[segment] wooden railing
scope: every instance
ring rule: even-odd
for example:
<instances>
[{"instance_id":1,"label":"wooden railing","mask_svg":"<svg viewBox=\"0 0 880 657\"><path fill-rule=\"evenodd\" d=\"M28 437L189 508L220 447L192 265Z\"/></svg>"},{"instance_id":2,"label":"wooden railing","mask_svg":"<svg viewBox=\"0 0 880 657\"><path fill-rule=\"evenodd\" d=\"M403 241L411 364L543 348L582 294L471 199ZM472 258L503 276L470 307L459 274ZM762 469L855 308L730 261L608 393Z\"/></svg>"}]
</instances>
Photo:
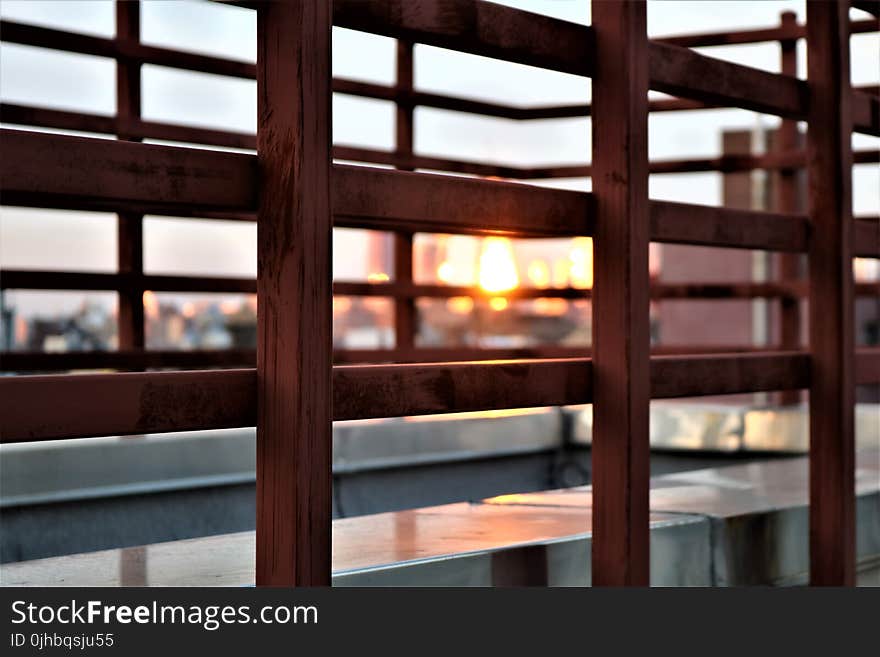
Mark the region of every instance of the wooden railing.
<instances>
[{"instance_id":1,"label":"wooden railing","mask_svg":"<svg viewBox=\"0 0 880 657\"><path fill-rule=\"evenodd\" d=\"M123 3L118 10L116 39L94 37L8 21L0 25L3 40L12 43L115 58L118 62L117 116L99 116L4 103L0 108L4 122L50 128L114 134L125 140L158 139L255 150L256 136L140 120L140 65L149 64L254 80L257 66L243 62L140 44L138 3ZM419 92L412 89L412 41L402 40L404 30L410 30L426 43L441 45L445 37L413 17L406 24L394 5L389 5L387 25L381 12L355 2L334 4L336 24L399 38L397 84L392 87L344 79L333 80L333 92L392 101L397 105L397 148L392 153L337 145L334 157L396 166L401 169L425 168L522 180L590 175L590 165L524 168L419 156L413 154L413 108L423 106L523 120L585 116L591 113L590 105L514 107ZM161 213L163 208L121 197L111 209L123 212L118 222L118 274L103 274L2 270L1 289L108 290L119 295L119 346L128 356L96 356L95 362L112 362L130 369L161 366L242 366L254 364L254 351L234 350L169 354L167 361L144 349L143 291L254 293L257 281L226 278L142 275L143 212ZM480 289L435 285L415 285L412 281L412 234L417 231L480 232L466 227L402 221L382 223L377 216L349 217L337 214L335 225L390 230L394 233L395 280L388 284L337 281L333 292L341 295L390 297L394 302L396 349L368 351L337 350L335 361L392 362L420 359L414 351L416 324L415 297L486 296ZM676 75L660 70L665 66L685 66L698 78L700 62L707 61L746 85L773 82L773 75L718 62L679 48L778 41L782 46L782 71L793 75L790 44L806 36L805 28L786 13L779 28L665 38L651 45L657 77ZM805 294L805 285L744 285L652 286L652 298L768 298L780 302L782 331L781 348L795 349L800 346L798 299ZM790 173L804 165L804 155L790 139L768 154L650 162L651 173L677 173L703 171L735 172L761 168ZM516 38L529 46L511 44L515 55L502 51L503 58L538 65L548 56L548 68L578 73L589 72L593 64L589 52L581 63L556 44L546 54L535 46L544 28L534 28ZM72 357L20 351L3 355L1 367L11 371L63 370ZM717 107L706 100L708 92L692 90L688 97L649 101L650 112ZM255 221L253 211L191 206L175 209L176 214ZM591 29L546 19L549 34L574 42L592 39ZM520 289L505 296L524 298L585 298L584 289ZM877 250L876 222L872 219L858 223L857 255L869 256ZM865 132L877 134L876 98L859 93L860 124ZM460 37L454 46L461 51L490 56L499 53L490 38ZM783 175L778 209L793 214L791 176ZM514 15L507 8L482 7L482 25ZM868 163L880 160L880 151L868 149L855 154L854 163ZM791 280L798 256L782 256L782 276ZM877 30L877 20L859 20L851 23L852 32ZM108 209L107 202L78 198L76 208ZM792 99L804 94L804 82L786 81ZM704 244L713 242L690 241L660 233L651 240ZM856 295L878 295L880 285L861 285ZM31 204L25 198L6 192L4 203ZM803 250L797 245L772 244L767 247L789 252ZM477 205L466 223L479 224L482 219ZM802 99L789 101L800 118ZM534 234L556 236L573 234L571 230ZM784 223L777 223L785 240L789 237ZM790 132L795 122L783 121L783 130ZM657 82L658 88L675 83L675 79ZM389 183L397 193L405 183ZM44 197L34 202L45 207L49 201ZM461 358L472 350L460 347ZM760 239L753 248L764 248Z\"/></svg>"},{"instance_id":2,"label":"wooden railing","mask_svg":"<svg viewBox=\"0 0 880 657\"><path fill-rule=\"evenodd\" d=\"M851 153L850 132L880 135L880 99L849 86L848 32L877 29L877 20L849 22L847 4L809 2L807 27L786 20L776 29L648 41L643 3L593 3L593 26L577 25L475 0L338 0L297 2L258 4L258 65L156 48L138 42L138 3L118 3L116 39L103 39L3 21L0 32L4 41L117 58L118 113L107 117L3 104L3 122L117 134L118 142L12 130L0 131L0 190L4 205L111 211L119 215L119 274L0 271L5 288L114 290L121 296L119 354L2 354L6 370L64 369L80 358L121 367L248 365L253 353L171 355L144 351L142 294L145 290L255 292L258 297L257 369L0 377L0 432L4 442L249 426L258 426L257 584L326 585L330 582L330 426L336 420L594 402L593 580L597 584L648 584L648 407L649 399L807 388L811 394L811 573L815 584L853 584L855 568L853 386L880 382L880 350L853 347L853 296L878 293L878 286L853 284L852 256L880 257L877 220L852 218L849 172L854 161L877 161L877 152ZM412 283L412 236L416 231L528 237L592 236L595 241L595 290L517 290L519 297L593 298L593 348L444 352L452 360L525 356L521 360L444 362L414 346L415 297L477 295L476 289ZM412 109L417 104L524 120L554 116L592 116L594 150L590 166L526 169L414 155ZM649 354L648 299L771 297L789 301L810 297L810 350L784 337L781 351L752 351L734 346L728 354ZM422 43L593 78L593 106L517 108L417 92L412 89L412 43ZM764 156L648 163L647 113L728 105L808 122L808 157L783 138L784 148ZM258 221L258 280L146 275L142 265L142 220L144 213ZM257 79L259 124L256 137L141 120L139 70L146 63ZM781 200L778 212L749 211L647 200L649 172L775 168L788 172L807 165L812 206L805 217ZM649 286L648 241L766 250L809 255L809 281ZM331 301L333 293L393 297L398 348L376 358L421 363L333 367ZM396 101L398 151L384 152L330 145L330 98L333 90ZM397 87L330 79L330 24L399 39ZM385 284L332 282L330 255L333 225L394 232L396 280ZM807 81L724 62L693 52L692 46L777 40L784 44L807 36L810 69ZM554 190L516 183L411 172L423 168L515 179L592 175L593 193ZM141 144L147 138L257 149L256 155ZM333 157L393 165L403 172L333 164ZM648 88L672 93L679 98L648 102Z\"/></svg>"}]
</instances>

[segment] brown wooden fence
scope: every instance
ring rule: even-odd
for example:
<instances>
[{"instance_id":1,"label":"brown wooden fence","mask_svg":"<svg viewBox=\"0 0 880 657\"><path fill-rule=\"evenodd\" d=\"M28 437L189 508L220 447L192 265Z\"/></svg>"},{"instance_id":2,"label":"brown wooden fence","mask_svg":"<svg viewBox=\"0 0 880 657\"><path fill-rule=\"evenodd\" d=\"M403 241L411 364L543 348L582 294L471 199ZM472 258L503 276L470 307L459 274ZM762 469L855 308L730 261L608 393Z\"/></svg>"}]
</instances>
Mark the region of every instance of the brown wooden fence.
<instances>
[{"instance_id":1,"label":"brown wooden fence","mask_svg":"<svg viewBox=\"0 0 880 657\"><path fill-rule=\"evenodd\" d=\"M4 369L208 367L253 363L248 352L175 354L144 351L143 291L255 292L259 295L256 369L0 377L0 429L4 442L248 426L258 426L257 584L326 585L330 580L330 427L337 420L594 402L593 579L599 585L645 585L648 581L648 407L649 399L809 388L811 426L811 577L814 584L853 584L855 568L853 397L856 384L880 383L880 350L853 348L854 295L878 293L877 285L854 285L852 257L880 257L880 222L852 216L850 171L854 162L877 162L878 151L851 152L851 131L880 136L880 102L875 89L850 88L848 34L878 29L878 20L849 21L849 3L809 2L806 27L786 17L777 28L648 41L644 2L594 2L592 26L573 24L477 0L335 0L258 4L258 65L140 44L138 3L117 4L117 38L106 39L2 21L3 41L114 58L117 62L117 115L109 117L5 104L0 109L4 123L115 134L117 141L13 130L1 132L0 189L4 205L111 211L119 215L119 273L0 271L3 288L112 290L120 294L120 352L104 354L2 354ZM412 278L412 235L418 232L554 237L593 236L596 246L592 349L419 350L414 343L416 297L481 295L477 289L415 284ZM519 168L420 156L413 152L413 107L426 106L521 120L591 115L594 134L591 166ZM415 91L412 44L421 43L593 78L593 105L520 108ZM726 353L649 353L648 299L758 297L789 301L781 351L730 350ZM144 213L258 221L258 280L146 275L142 265L142 221ZM258 80L257 136L147 121L140 117L140 65L152 64ZM647 160L648 112L734 106L785 118L778 149L766 155L658 162ZM767 284L650 286L648 276L649 241L808 254L809 280L785 279ZM809 170L810 210L806 216L793 213L791 181L782 185L777 212L746 211L648 200L648 173L777 169L790 176L801 166ZM337 356L337 360L388 360L399 364L333 367L331 301L333 294L393 297L397 350ZM332 91L394 101L397 105L397 150L390 153L330 145L330 100ZM330 24L398 39L398 79L394 87L330 78ZM386 283L331 282L332 226L390 231L395 234L395 281ZM784 74L769 73L699 55L691 47L763 41L780 42ZM556 190L496 180L414 173L419 168L515 179L592 176L593 193ZM810 349L799 351L795 298L810 297ZM136 143L147 138L258 150L252 155ZM809 68L807 81L792 77L792 43L807 38ZM519 296L587 298L589 290L521 290ZM394 165L399 170L333 165L333 158ZM807 152L796 149L796 120L808 123ZM649 88L676 98L648 101Z\"/></svg>"}]
</instances>

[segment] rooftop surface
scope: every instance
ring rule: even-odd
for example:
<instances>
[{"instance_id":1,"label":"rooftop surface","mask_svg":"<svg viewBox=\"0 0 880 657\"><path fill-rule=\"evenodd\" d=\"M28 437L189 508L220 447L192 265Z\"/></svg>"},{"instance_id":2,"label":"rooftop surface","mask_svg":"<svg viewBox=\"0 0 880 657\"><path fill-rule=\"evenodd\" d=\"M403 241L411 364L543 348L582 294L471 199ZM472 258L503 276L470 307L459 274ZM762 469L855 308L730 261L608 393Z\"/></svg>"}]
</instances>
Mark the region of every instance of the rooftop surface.
<instances>
[{"instance_id":1,"label":"rooftop surface","mask_svg":"<svg viewBox=\"0 0 880 657\"><path fill-rule=\"evenodd\" d=\"M555 491L501 496L479 501L337 520L333 524L333 585L584 585L590 583L590 533L592 497L589 486ZM656 585L798 584L807 578L807 458L790 460L693 471L653 478L651 494L652 583ZM254 532L247 532L1 565L0 584L7 586L164 586L199 585L248 586L254 583ZM856 476L857 491L859 583L880 583L880 449L860 450Z\"/></svg>"}]
</instances>

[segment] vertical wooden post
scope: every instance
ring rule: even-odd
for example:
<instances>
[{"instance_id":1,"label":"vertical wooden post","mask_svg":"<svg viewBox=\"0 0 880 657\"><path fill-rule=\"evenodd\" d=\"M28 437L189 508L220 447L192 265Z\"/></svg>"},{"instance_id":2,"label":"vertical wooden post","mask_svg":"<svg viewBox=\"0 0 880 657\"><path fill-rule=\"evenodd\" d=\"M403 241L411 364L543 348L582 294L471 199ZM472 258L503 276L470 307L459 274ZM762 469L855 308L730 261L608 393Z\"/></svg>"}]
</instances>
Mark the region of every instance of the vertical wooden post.
<instances>
[{"instance_id":1,"label":"vertical wooden post","mask_svg":"<svg viewBox=\"0 0 880 657\"><path fill-rule=\"evenodd\" d=\"M141 72L140 63L118 59L116 68L117 74L117 108L116 112L117 134L120 140L139 141L139 137L131 130L132 124L141 117ZM133 280L138 280L143 272L143 216L136 213L117 213L117 263L119 272L133 274ZM144 324L143 289L136 284L119 293L118 330L119 349L142 349L145 343ZM140 2L134 2L118 0L116 4L116 41L136 43L140 40Z\"/></svg>"},{"instance_id":2,"label":"vertical wooden post","mask_svg":"<svg viewBox=\"0 0 880 657\"><path fill-rule=\"evenodd\" d=\"M413 106L411 102L414 80L413 43L405 41L397 40L397 67L396 150L399 160L406 161L412 156L414 131L413 124ZM415 299L397 297L394 302L395 343L397 350L408 350L414 347L416 328ZM413 234L396 232L394 236L394 251L395 281L402 284L413 283ZM400 169L411 170L409 166L399 166Z\"/></svg>"},{"instance_id":3,"label":"vertical wooden post","mask_svg":"<svg viewBox=\"0 0 880 657\"><path fill-rule=\"evenodd\" d=\"M593 299L593 506L592 573L594 585L649 585L648 481L649 477L649 252L647 123L648 67L645 2L592 2L592 16L596 45L592 122L593 148L593 191L596 201L596 250Z\"/></svg>"},{"instance_id":4,"label":"vertical wooden post","mask_svg":"<svg viewBox=\"0 0 880 657\"><path fill-rule=\"evenodd\" d=\"M144 289L135 283L140 277L133 277L131 286L119 293L118 335L118 345L120 350L136 350L145 348L145 322L143 300ZM119 273L141 274L143 270L143 219L141 215L132 213L117 213L117 259Z\"/></svg>"},{"instance_id":5,"label":"vertical wooden post","mask_svg":"<svg viewBox=\"0 0 880 657\"><path fill-rule=\"evenodd\" d=\"M811 380L810 397L810 570L812 585L854 585L855 573L854 408L854 351L851 182L852 161L851 138L852 131L848 20L849 2L807 1L808 80L810 89L810 107L808 117L809 214L812 227L809 254Z\"/></svg>"},{"instance_id":6,"label":"vertical wooden post","mask_svg":"<svg viewBox=\"0 0 880 657\"><path fill-rule=\"evenodd\" d=\"M801 345L800 297L795 296L781 298L780 307L780 347L786 350L799 350ZM776 176L775 197L776 211L793 214L800 211L798 179L799 168L779 169ZM783 119L777 132L774 147L779 152L791 152L801 148L797 124L795 120ZM784 283L796 283L801 277L801 254L793 253L782 253L778 255L779 279ZM797 39L780 40L781 66L781 73L793 77L797 77ZM789 390L779 393L779 401L783 404L797 404L801 398L801 390ZM781 26L793 28L797 23L796 14L792 12L784 12L781 17Z\"/></svg>"},{"instance_id":7,"label":"vertical wooden post","mask_svg":"<svg viewBox=\"0 0 880 657\"><path fill-rule=\"evenodd\" d=\"M331 571L331 509L332 223L329 181L331 161L331 4L322 0L305 0L290 3L270 2L258 6L258 159L261 175L258 223L258 373L256 580L258 585L295 586L329 586Z\"/></svg>"}]
</instances>

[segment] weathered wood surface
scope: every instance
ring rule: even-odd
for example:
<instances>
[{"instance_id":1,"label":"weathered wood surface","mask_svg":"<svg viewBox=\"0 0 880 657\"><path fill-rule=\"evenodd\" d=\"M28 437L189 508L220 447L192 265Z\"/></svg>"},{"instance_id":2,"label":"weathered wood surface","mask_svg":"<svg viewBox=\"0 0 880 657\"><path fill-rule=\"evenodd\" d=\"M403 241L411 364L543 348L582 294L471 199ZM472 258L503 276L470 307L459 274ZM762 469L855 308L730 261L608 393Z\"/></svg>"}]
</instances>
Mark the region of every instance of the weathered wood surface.
<instances>
[{"instance_id":1,"label":"weathered wood surface","mask_svg":"<svg viewBox=\"0 0 880 657\"><path fill-rule=\"evenodd\" d=\"M42 206L54 200L60 204L95 201L107 204L130 201L159 206L188 206L205 209L253 209L256 205L256 160L248 155L47 134L15 130L0 130L0 147L4 155L0 162L0 186L5 204Z\"/></svg>"},{"instance_id":2,"label":"weathered wood surface","mask_svg":"<svg viewBox=\"0 0 880 657\"><path fill-rule=\"evenodd\" d=\"M593 193L595 198L595 244L593 306L593 427L592 458L593 510L592 569L594 586L649 585L648 507L650 367L648 243L650 230L648 191L648 50L646 6L645 2L613 3L593 1L592 17L596 43L596 60L593 83L598 91L594 97L592 128Z\"/></svg>"},{"instance_id":3,"label":"weathered wood surface","mask_svg":"<svg viewBox=\"0 0 880 657\"><path fill-rule=\"evenodd\" d=\"M415 5L399 0L342 0L334 3L334 23L340 26L579 75L590 75L595 66L593 28L475 0L428 0ZM653 41L650 46L652 88L684 96L683 108L698 109L693 103L714 105L719 102L784 116L806 118L806 85L794 79L718 60L688 50L698 46L800 39L806 34L804 26L793 24L774 28L670 37ZM128 63L143 63L253 79L257 68L251 63L178 51L131 42L76 34L2 20L3 39L10 42L115 58ZM520 108L422 93L403 100L448 109L479 112L521 120L571 115L571 108ZM878 135L880 119L876 101L866 97L854 101L855 129ZM392 89L348 80L338 80L338 91L390 99ZM878 20L859 20L851 22L853 32L877 31ZM585 106L577 116L591 111ZM655 108L662 111L663 101Z\"/></svg>"},{"instance_id":4,"label":"weathered wood surface","mask_svg":"<svg viewBox=\"0 0 880 657\"><path fill-rule=\"evenodd\" d=\"M139 135L128 132L127 127L141 118L141 63L131 60L117 60L116 71L116 132L120 140L139 141ZM117 216L117 271L136 276L143 273L143 215L136 212L119 212ZM145 343L145 322L143 300L143 288L134 288L119 293L118 298L118 346L124 349L134 349L143 348ZM116 39L118 43L128 45L138 43L140 38L140 3L117 1L115 5L116 21Z\"/></svg>"},{"instance_id":5,"label":"weathered wood surface","mask_svg":"<svg viewBox=\"0 0 880 657\"><path fill-rule=\"evenodd\" d=\"M799 170L795 168L784 168L777 171L774 180L775 195L773 206L776 211L784 213L794 214L802 211L801 194L799 187ZM795 350L801 348L801 300L796 297L789 297L781 300L779 308L779 328L781 345L784 349ZM783 119L775 134L774 150L781 153L797 151L802 147L797 122L790 119ZM777 279L784 283L800 283L803 276L801 269L803 258L800 253L782 253L777 256ZM780 70L782 74L793 77L797 77L797 39L787 39L779 41L780 51ZM798 25L795 12L784 12L781 16L781 29L793 32ZM778 401L784 405L801 403L801 391L786 391L780 394Z\"/></svg>"},{"instance_id":6,"label":"weathered wood surface","mask_svg":"<svg viewBox=\"0 0 880 657\"><path fill-rule=\"evenodd\" d=\"M851 175L851 139L852 123L848 32L848 3L807 0L808 77L812 100L808 122L809 210L812 232L809 255L811 380L810 397L810 576L812 585L853 585L855 581L855 552L854 413L855 385L852 244L853 229Z\"/></svg>"},{"instance_id":7,"label":"weathered wood surface","mask_svg":"<svg viewBox=\"0 0 880 657\"><path fill-rule=\"evenodd\" d=\"M394 315L395 345L399 348L409 349L415 345L418 315L413 297L394 297ZM393 235L394 281L398 284L411 285L413 280L413 249L414 235L412 230L395 231ZM414 106L408 103L401 103L396 106L395 126L396 130L396 155L405 161L413 157L414 133ZM397 46L396 77L396 94L400 97L407 98L412 96L414 83L414 45L409 42L398 40Z\"/></svg>"},{"instance_id":8,"label":"weathered wood surface","mask_svg":"<svg viewBox=\"0 0 880 657\"><path fill-rule=\"evenodd\" d=\"M258 585L293 586L330 586L330 528L331 512L332 222L330 188L331 106L331 24L329 4L319 0L306 0L296 3L266 3L258 12L258 157L261 171L258 222L257 470L256 581Z\"/></svg>"},{"instance_id":9,"label":"weathered wood surface","mask_svg":"<svg viewBox=\"0 0 880 657\"><path fill-rule=\"evenodd\" d=\"M155 373L132 373L0 377L0 439L3 443L80 437L228 428L253 425L256 418L256 372L251 370L238 370Z\"/></svg>"},{"instance_id":10,"label":"weathered wood surface","mask_svg":"<svg viewBox=\"0 0 880 657\"><path fill-rule=\"evenodd\" d=\"M237 370L0 377L0 441L9 442L254 426L257 419L257 374L255 369ZM519 407L577 404L592 402L591 361L587 357L365 366L338 366L333 369L333 411L335 420L488 410ZM650 375L652 398L703 396L809 387L809 355L805 352L744 352L651 357ZM859 350L859 383L877 382L880 377L880 349ZM547 349L546 355L565 355L561 350ZM390 392L405 389L405 396Z\"/></svg>"}]
</instances>

